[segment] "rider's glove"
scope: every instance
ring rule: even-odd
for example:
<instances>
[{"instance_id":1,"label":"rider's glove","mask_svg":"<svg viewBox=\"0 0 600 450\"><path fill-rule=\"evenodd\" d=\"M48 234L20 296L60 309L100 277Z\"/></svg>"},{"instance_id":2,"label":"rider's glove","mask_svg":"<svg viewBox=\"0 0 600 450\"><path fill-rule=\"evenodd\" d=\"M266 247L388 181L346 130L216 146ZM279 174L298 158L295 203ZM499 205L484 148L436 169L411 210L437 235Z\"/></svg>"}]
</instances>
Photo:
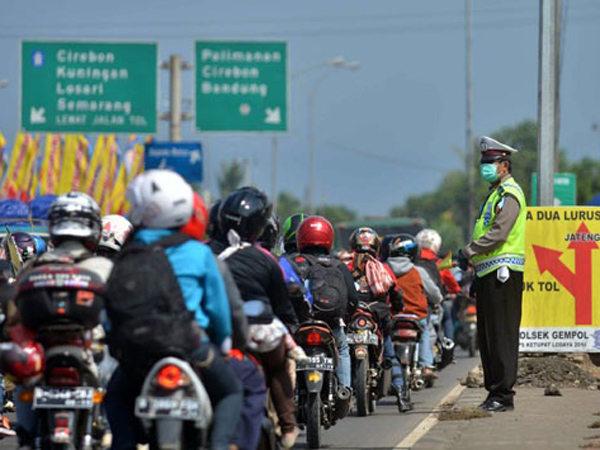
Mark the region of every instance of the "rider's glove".
<instances>
[{"instance_id":1,"label":"rider's glove","mask_svg":"<svg viewBox=\"0 0 600 450\"><path fill-rule=\"evenodd\" d=\"M468 268L469 260L465 255L462 249L458 251L458 265L461 270L466 271Z\"/></svg>"}]
</instances>

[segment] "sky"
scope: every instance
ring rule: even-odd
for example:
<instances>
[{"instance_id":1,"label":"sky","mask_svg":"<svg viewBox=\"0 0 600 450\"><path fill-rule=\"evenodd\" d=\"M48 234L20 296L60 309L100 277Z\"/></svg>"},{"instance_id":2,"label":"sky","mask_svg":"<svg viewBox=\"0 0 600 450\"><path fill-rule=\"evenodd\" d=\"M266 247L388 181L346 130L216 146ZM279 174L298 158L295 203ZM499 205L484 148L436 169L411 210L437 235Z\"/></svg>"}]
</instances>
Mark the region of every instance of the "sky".
<instances>
[{"instance_id":1,"label":"sky","mask_svg":"<svg viewBox=\"0 0 600 450\"><path fill-rule=\"evenodd\" d=\"M419 2L403 0L315 0L291 1L109 0L88 3L77 0L2 0L0 7L0 80L8 80L8 86L0 91L0 130L11 142L19 126L19 40L33 38L158 41L160 62L175 53L193 63L194 40L279 40L288 41L290 78L289 131L278 135L277 189L304 198L309 176L308 153L308 93L324 74L328 76L318 84L315 106L316 172L315 203L342 204L364 215L383 216L409 196L433 190L447 171L464 167L460 154L465 146L465 44L464 0L431 0ZM537 117L539 1L528 0L472 0L473 120L475 137ZM593 0L563 0L564 17L561 87L560 145L570 162L586 157L600 158L600 133L591 127L600 121L600 2ZM191 121L183 124L183 140L201 141L205 150L205 186L214 193L221 164L240 157L249 162L251 181L272 194L272 134L216 134L195 132ZM193 112L193 72L188 70L183 77L184 110ZM168 72L160 70L159 112L168 111ZM360 69L351 71L320 64L338 56L360 63ZM158 140L168 140L167 124L159 124Z\"/></svg>"}]
</instances>

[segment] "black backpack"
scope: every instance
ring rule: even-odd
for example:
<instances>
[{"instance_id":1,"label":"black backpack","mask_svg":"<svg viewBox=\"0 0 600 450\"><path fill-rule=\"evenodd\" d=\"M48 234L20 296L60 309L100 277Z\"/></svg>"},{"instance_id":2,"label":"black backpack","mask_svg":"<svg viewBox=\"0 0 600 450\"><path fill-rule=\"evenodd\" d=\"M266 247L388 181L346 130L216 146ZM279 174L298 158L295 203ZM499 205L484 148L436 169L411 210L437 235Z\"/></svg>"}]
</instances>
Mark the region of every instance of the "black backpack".
<instances>
[{"instance_id":1,"label":"black backpack","mask_svg":"<svg viewBox=\"0 0 600 450\"><path fill-rule=\"evenodd\" d=\"M343 272L339 267L342 263L328 256L317 256L301 254L295 256L291 262L292 265L309 290L312 297L312 315L315 319L322 320L334 326L338 324L339 319L345 315L348 299L348 292Z\"/></svg>"},{"instance_id":2,"label":"black backpack","mask_svg":"<svg viewBox=\"0 0 600 450\"><path fill-rule=\"evenodd\" d=\"M201 332L192 312L187 309L179 283L163 248L181 244L191 238L181 233L176 233L148 245L133 243L126 244L116 258L113 269L107 284L106 296L108 317L111 321L108 336L108 341L111 353L119 362L124 371L136 377L143 377L154 363L161 358L168 356L186 357L200 342Z\"/></svg>"}]
</instances>

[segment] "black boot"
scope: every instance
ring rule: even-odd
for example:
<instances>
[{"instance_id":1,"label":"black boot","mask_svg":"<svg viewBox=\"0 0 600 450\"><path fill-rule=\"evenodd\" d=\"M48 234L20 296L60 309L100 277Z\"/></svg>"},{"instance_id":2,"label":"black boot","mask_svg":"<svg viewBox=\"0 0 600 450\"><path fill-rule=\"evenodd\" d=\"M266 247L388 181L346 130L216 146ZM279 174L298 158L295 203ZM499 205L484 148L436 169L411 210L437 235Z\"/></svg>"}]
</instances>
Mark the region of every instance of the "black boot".
<instances>
[{"instance_id":1,"label":"black boot","mask_svg":"<svg viewBox=\"0 0 600 450\"><path fill-rule=\"evenodd\" d=\"M406 399L404 388L396 387L394 387L395 395L396 396L398 409L400 413L404 413L411 410L412 406L410 402Z\"/></svg>"}]
</instances>

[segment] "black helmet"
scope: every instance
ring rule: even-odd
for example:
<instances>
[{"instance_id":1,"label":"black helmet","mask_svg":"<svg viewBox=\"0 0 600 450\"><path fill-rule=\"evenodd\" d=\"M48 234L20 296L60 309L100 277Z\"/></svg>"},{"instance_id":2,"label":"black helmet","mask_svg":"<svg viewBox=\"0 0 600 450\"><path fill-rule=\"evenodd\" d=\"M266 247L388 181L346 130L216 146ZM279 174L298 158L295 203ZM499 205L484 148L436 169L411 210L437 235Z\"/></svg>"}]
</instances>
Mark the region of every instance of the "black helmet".
<instances>
[{"instance_id":1,"label":"black helmet","mask_svg":"<svg viewBox=\"0 0 600 450\"><path fill-rule=\"evenodd\" d=\"M411 261L415 262L418 254L418 245L415 237L409 234L403 233L397 235L390 244L389 251L391 257L408 257Z\"/></svg>"},{"instance_id":2,"label":"black helmet","mask_svg":"<svg viewBox=\"0 0 600 450\"><path fill-rule=\"evenodd\" d=\"M275 247L279 233L280 229L279 219L276 213L272 212L267 221L266 227L265 228L258 240L262 247L271 250Z\"/></svg>"},{"instance_id":3,"label":"black helmet","mask_svg":"<svg viewBox=\"0 0 600 450\"><path fill-rule=\"evenodd\" d=\"M390 254L390 246L392 242L399 235L395 234L388 234L383 237L381 241L381 247L380 251L379 258L381 261L385 261L389 258Z\"/></svg>"},{"instance_id":4,"label":"black helmet","mask_svg":"<svg viewBox=\"0 0 600 450\"><path fill-rule=\"evenodd\" d=\"M221 204L221 200L219 198L211 207L209 213L209 224L208 222L207 232L210 238L215 238L219 233L220 228L219 221L219 209Z\"/></svg>"},{"instance_id":5,"label":"black helmet","mask_svg":"<svg viewBox=\"0 0 600 450\"><path fill-rule=\"evenodd\" d=\"M78 192L72 192L57 197L52 204L49 211L49 233L53 244L58 245L66 241L80 241L92 251L95 251L101 235L102 228L101 213L97 204L92 198L85 194Z\"/></svg>"},{"instance_id":6,"label":"black helmet","mask_svg":"<svg viewBox=\"0 0 600 450\"><path fill-rule=\"evenodd\" d=\"M37 244L33 236L28 233L22 232L15 232L6 235L4 241L4 248L5 254L9 255L9 239L12 238L14 244L20 256L22 262L25 262L35 257L37 253Z\"/></svg>"},{"instance_id":7,"label":"black helmet","mask_svg":"<svg viewBox=\"0 0 600 450\"><path fill-rule=\"evenodd\" d=\"M300 225L309 215L302 213L295 213L286 219L283 225L283 230L282 237L284 249L286 253L294 252L297 251L296 238L296 234L298 229Z\"/></svg>"},{"instance_id":8,"label":"black helmet","mask_svg":"<svg viewBox=\"0 0 600 450\"><path fill-rule=\"evenodd\" d=\"M264 230L268 219L272 211L272 205L265 193L254 187L243 187L233 192L223 200L219 209L219 219L220 229L223 233L227 233L231 229L235 230L242 239L249 242L255 242Z\"/></svg>"},{"instance_id":9,"label":"black helmet","mask_svg":"<svg viewBox=\"0 0 600 450\"><path fill-rule=\"evenodd\" d=\"M371 228L366 227L362 227L354 230L349 239L350 250L353 252L362 253L368 253L374 256L377 256L380 248L381 240L376 231Z\"/></svg>"}]
</instances>

